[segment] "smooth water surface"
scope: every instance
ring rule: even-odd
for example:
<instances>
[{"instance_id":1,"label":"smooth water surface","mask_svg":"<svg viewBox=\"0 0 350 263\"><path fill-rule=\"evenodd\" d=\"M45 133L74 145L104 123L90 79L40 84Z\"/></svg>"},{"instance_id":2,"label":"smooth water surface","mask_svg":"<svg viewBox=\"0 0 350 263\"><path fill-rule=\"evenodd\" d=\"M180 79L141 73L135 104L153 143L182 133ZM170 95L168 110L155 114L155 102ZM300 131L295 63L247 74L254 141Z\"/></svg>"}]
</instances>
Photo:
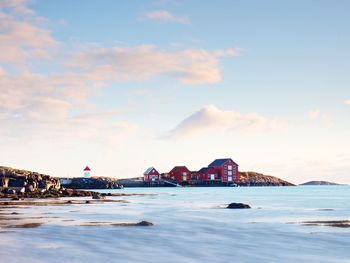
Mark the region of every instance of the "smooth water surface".
<instances>
[{"instance_id":1,"label":"smooth water surface","mask_svg":"<svg viewBox=\"0 0 350 263\"><path fill-rule=\"evenodd\" d=\"M0 233L0 262L67 262L219 262L350 262L350 228L341 228L325 226L304 226L301 222L311 220L350 219L350 186L300 186L296 187L196 188L132 188L121 190L102 191L106 192L137 193L148 193L157 195L114 197L109 198L126 200L130 203L112 203L20 208L13 210L29 216L45 216L44 225L38 228L28 229L18 229L13 233ZM138 222L144 219L155 224L151 227L121 226L109 226L108 222ZM242 202L251 205L253 209L235 210L223 208L230 202ZM106 222L104 226L81 226L88 222Z\"/></svg>"}]
</instances>

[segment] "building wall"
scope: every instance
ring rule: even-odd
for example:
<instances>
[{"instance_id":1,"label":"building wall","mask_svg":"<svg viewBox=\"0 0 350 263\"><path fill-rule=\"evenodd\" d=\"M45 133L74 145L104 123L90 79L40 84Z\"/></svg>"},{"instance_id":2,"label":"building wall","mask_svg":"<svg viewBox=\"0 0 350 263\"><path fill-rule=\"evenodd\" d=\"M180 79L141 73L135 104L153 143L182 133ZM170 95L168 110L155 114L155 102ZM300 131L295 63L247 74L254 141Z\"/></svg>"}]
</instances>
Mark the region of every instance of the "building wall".
<instances>
[{"instance_id":1,"label":"building wall","mask_svg":"<svg viewBox=\"0 0 350 263\"><path fill-rule=\"evenodd\" d=\"M222 182L237 182L239 179L238 169L238 165L234 162L231 160L227 160L223 165L215 167L218 170L220 178L221 178ZM230 179L229 177L233 178L232 179L232 181L228 180Z\"/></svg>"},{"instance_id":2,"label":"building wall","mask_svg":"<svg viewBox=\"0 0 350 263\"><path fill-rule=\"evenodd\" d=\"M159 172L155 169L153 169L153 170L148 173L149 174L144 174L144 181L158 181L160 180L160 176ZM153 179L155 180L152 180Z\"/></svg>"},{"instance_id":3,"label":"building wall","mask_svg":"<svg viewBox=\"0 0 350 263\"><path fill-rule=\"evenodd\" d=\"M202 173L199 173L199 180L212 180L211 175L212 174L214 174L214 180L219 180L220 178L219 171L217 169L209 167L207 171Z\"/></svg>"},{"instance_id":4,"label":"building wall","mask_svg":"<svg viewBox=\"0 0 350 263\"><path fill-rule=\"evenodd\" d=\"M185 167L174 167L169 173L169 177L172 179L177 181L178 182L190 181L191 179L191 172ZM186 175L184 174L185 172L186 174Z\"/></svg>"}]
</instances>

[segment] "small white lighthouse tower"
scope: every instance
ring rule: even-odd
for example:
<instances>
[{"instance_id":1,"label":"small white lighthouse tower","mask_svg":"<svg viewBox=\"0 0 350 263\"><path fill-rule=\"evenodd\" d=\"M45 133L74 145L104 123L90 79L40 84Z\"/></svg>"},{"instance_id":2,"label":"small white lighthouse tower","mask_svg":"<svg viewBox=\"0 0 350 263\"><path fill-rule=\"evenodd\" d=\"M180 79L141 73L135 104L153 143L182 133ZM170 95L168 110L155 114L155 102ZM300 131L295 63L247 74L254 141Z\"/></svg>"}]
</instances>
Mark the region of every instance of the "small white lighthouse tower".
<instances>
[{"instance_id":1,"label":"small white lighthouse tower","mask_svg":"<svg viewBox=\"0 0 350 263\"><path fill-rule=\"evenodd\" d=\"M84 176L85 178L89 178L91 175L91 170L87 165L86 168L82 171L84 172Z\"/></svg>"}]
</instances>

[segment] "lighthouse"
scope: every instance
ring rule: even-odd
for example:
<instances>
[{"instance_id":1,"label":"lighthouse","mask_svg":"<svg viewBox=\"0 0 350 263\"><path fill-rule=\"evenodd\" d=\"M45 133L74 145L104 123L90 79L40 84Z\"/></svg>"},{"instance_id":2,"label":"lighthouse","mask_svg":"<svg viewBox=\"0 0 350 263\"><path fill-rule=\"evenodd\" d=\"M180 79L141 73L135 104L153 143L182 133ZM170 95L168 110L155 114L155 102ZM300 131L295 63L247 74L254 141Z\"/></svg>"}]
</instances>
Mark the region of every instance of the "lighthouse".
<instances>
[{"instance_id":1,"label":"lighthouse","mask_svg":"<svg viewBox=\"0 0 350 263\"><path fill-rule=\"evenodd\" d=\"M87 165L83 171L84 173L84 177L89 178L91 174L91 170Z\"/></svg>"}]
</instances>

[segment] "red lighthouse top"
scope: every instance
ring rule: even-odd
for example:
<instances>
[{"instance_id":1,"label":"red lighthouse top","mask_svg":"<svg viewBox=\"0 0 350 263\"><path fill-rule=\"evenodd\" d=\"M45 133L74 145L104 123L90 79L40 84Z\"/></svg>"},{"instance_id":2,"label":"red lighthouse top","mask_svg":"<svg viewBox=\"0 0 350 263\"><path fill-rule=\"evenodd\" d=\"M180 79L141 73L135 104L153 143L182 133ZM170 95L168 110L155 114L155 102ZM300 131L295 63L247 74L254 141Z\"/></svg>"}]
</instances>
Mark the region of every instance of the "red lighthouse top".
<instances>
[{"instance_id":1,"label":"red lighthouse top","mask_svg":"<svg viewBox=\"0 0 350 263\"><path fill-rule=\"evenodd\" d=\"M85 167L84 171L91 171L91 170L87 165L86 168Z\"/></svg>"}]
</instances>

